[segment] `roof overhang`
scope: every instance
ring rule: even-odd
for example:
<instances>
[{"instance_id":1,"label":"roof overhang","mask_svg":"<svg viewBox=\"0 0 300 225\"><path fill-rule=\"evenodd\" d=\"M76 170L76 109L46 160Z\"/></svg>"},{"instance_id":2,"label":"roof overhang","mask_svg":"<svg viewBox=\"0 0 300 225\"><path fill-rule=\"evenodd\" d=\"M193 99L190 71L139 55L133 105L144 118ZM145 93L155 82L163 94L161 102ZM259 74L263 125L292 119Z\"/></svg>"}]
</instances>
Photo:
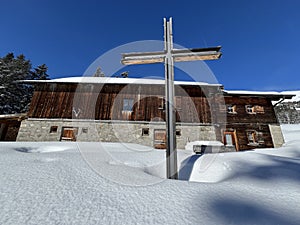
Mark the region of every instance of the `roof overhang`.
<instances>
[{"instance_id":1,"label":"roof overhang","mask_svg":"<svg viewBox=\"0 0 300 225\"><path fill-rule=\"evenodd\" d=\"M31 84L97 84L102 85L107 84L111 84L140 85L163 85L165 84L165 80L161 79L156 79L134 78L126 78L106 77L70 77L66 78L62 78L50 80L25 80L19 81L19 82ZM206 86L223 87L223 85L219 84L210 84L205 82L185 81L176 81L175 80L174 85L191 86Z\"/></svg>"},{"instance_id":2,"label":"roof overhang","mask_svg":"<svg viewBox=\"0 0 300 225\"><path fill-rule=\"evenodd\" d=\"M21 113L17 114L6 114L0 115L0 122L3 121L21 121L27 118L27 113Z\"/></svg>"},{"instance_id":3,"label":"roof overhang","mask_svg":"<svg viewBox=\"0 0 300 225\"><path fill-rule=\"evenodd\" d=\"M268 98L275 101L277 100L284 99L290 99L296 95L294 94L288 94L279 92L275 92L267 91L266 92L260 91L231 91L223 90L224 96L228 96L243 97L259 97Z\"/></svg>"}]
</instances>

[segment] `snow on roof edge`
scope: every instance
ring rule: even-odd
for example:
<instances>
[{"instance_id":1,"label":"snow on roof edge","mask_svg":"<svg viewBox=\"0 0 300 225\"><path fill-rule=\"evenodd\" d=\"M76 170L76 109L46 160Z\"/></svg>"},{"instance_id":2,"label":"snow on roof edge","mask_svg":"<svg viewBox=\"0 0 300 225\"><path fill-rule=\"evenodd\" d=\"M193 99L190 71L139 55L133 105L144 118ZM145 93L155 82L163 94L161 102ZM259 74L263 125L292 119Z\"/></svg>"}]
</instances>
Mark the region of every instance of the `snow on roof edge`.
<instances>
[{"instance_id":1,"label":"snow on roof edge","mask_svg":"<svg viewBox=\"0 0 300 225\"><path fill-rule=\"evenodd\" d=\"M293 92L285 92L267 91L255 91L237 90L224 90L224 93L231 95L249 95L266 96L279 96L291 98L297 95Z\"/></svg>"},{"instance_id":2,"label":"snow on roof edge","mask_svg":"<svg viewBox=\"0 0 300 225\"><path fill-rule=\"evenodd\" d=\"M50 80L24 80L21 82L32 83L85 83L106 84L148 84L161 85L165 84L165 80L161 79L156 79L134 78L126 78L104 77L68 77L66 78L61 78ZM175 81L174 84L177 85L190 85L211 86L223 86L220 84L211 84L204 82L182 81Z\"/></svg>"}]
</instances>

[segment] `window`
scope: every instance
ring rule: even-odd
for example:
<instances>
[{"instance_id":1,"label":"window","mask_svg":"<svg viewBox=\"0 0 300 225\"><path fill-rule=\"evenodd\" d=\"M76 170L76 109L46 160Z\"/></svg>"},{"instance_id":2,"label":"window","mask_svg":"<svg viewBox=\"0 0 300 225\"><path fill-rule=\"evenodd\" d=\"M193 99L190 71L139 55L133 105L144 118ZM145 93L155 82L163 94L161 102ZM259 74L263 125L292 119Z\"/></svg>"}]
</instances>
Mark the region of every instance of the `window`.
<instances>
[{"instance_id":1,"label":"window","mask_svg":"<svg viewBox=\"0 0 300 225\"><path fill-rule=\"evenodd\" d=\"M165 101L163 97L160 97L159 100L159 105L158 109L161 110L165 110Z\"/></svg>"},{"instance_id":2,"label":"window","mask_svg":"<svg viewBox=\"0 0 300 225\"><path fill-rule=\"evenodd\" d=\"M255 145L255 146L259 145L263 145L264 143L263 133L262 132L258 132L254 130L250 130L252 131L247 131L248 144L251 145Z\"/></svg>"},{"instance_id":3,"label":"window","mask_svg":"<svg viewBox=\"0 0 300 225\"><path fill-rule=\"evenodd\" d=\"M236 135L235 130L231 129L227 129L229 130L224 131L223 136L224 134L223 139L224 145L229 146L235 146L236 144Z\"/></svg>"},{"instance_id":4,"label":"window","mask_svg":"<svg viewBox=\"0 0 300 225\"><path fill-rule=\"evenodd\" d=\"M227 105L227 112L233 114L237 113L236 110L236 105Z\"/></svg>"},{"instance_id":5,"label":"window","mask_svg":"<svg viewBox=\"0 0 300 225\"><path fill-rule=\"evenodd\" d=\"M247 136L249 144L257 143L256 142L256 132L254 131L247 131Z\"/></svg>"},{"instance_id":6,"label":"window","mask_svg":"<svg viewBox=\"0 0 300 225\"><path fill-rule=\"evenodd\" d=\"M88 132L88 128L82 128L82 133L87 134Z\"/></svg>"},{"instance_id":7,"label":"window","mask_svg":"<svg viewBox=\"0 0 300 225\"><path fill-rule=\"evenodd\" d=\"M254 108L255 113L262 113L260 114L264 113L264 107L263 106L255 105Z\"/></svg>"},{"instance_id":8,"label":"window","mask_svg":"<svg viewBox=\"0 0 300 225\"><path fill-rule=\"evenodd\" d=\"M256 105L252 106L254 105L248 105L244 106L246 107L246 112L250 114L254 114L258 113L259 114L263 114L264 112L264 107L262 106Z\"/></svg>"},{"instance_id":9,"label":"window","mask_svg":"<svg viewBox=\"0 0 300 225\"><path fill-rule=\"evenodd\" d=\"M133 112L131 111L133 111L133 107L134 101L133 99L123 99L123 111Z\"/></svg>"},{"instance_id":10,"label":"window","mask_svg":"<svg viewBox=\"0 0 300 225\"><path fill-rule=\"evenodd\" d=\"M142 128L142 136L149 136L149 128Z\"/></svg>"},{"instance_id":11,"label":"window","mask_svg":"<svg viewBox=\"0 0 300 225\"><path fill-rule=\"evenodd\" d=\"M51 126L50 129L50 133L56 133L58 129L58 126Z\"/></svg>"},{"instance_id":12,"label":"window","mask_svg":"<svg viewBox=\"0 0 300 225\"><path fill-rule=\"evenodd\" d=\"M176 136L181 136L181 130L176 130Z\"/></svg>"},{"instance_id":13,"label":"window","mask_svg":"<svg viewBox=\"0 0 300 225\"><path fill-rule=\"evenodd\" d=\"M245 108L246 108L246 112L250 114L253 114L254 113L254 109L252 105L246 105Z\"/></svg>"},{"instance_id":14,"label":"window","mask_svg":"<svg viewBox=\"0 0 300 225\"><path fill-rule=\"evenodd\" d=\"M256 131L257 141L259 144L264 144L264 140L263 133L261 132L257 132Z\"/></svg>"},{"instance_id":15,"label":"window","mask_svg":"<svg viewBox=\"0 0 300 225\"><path fill-rule=\"evenodd\" d=\"M181 111L182 101L182 100L181 96L177 96L175 99L175 106L177 111Z\"/></svg>"}]
</instances>

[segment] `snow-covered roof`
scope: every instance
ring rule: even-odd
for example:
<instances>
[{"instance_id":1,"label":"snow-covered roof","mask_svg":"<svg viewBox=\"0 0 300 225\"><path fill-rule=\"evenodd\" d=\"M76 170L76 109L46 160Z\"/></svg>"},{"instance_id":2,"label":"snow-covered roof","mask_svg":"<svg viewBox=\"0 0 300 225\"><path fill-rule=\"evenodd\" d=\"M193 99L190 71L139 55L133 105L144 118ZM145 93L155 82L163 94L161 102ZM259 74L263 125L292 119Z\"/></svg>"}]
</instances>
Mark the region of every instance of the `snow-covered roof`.
<instances>
[{"instance_id":1,"label":"snow-covered roof","mask_svg":"<svg viewBox=\"0 0 300 225\"><path fill-rule=\"evenodd\" d=\"M296 94L293 92L284 92L266 91L255 91L237 90L225 90L223 91L225 95L229 95L246 96L264 96L278 98L284 98L291 99Z\"/></svg>"},{"instance_id":2,"label":"snow-covered roof","mask_svg":"<svg viewBox=\"0 0 300 225\"><path fill-rule=\"evenodd\" d=\"M156 79L134 78L126 78L106 77L66 77L68 78L63 78L48 80L25 80L22 82L31 83L80 83L101 84L146 84L159 85L163 85L165 84L165 80L161 79ZM203 82L181 81L175 81L175 85L188 85L209 86L223 86L220 84L210 84Z\"/></svg>"},{"instance_id":3,"label":"snow-covered roof","mask_svg":"<svg viewBox=\"0 0 300 225\"><path fill-rule=\"evenodd\" d=\"M166 81L162 79L136 78L127 78L105 77L96 77L78 76L76 77L71 77L61 78L49 80L24 80L21 82L32 83L72 83L79 84L77 83L96 84L137 84L160 85L164 85ZM268 96L274 98L282 98L289 99L287 101L300 101L300 91L286 91L282 92L268 91L257 91L235 90L225 90L222 92L226 95L232 95L255 96ZM222 87L222 84L210 84L205 82L185 81L175 81L174 84L177 85L184 85L207 86L211 86Z\"/></svg>"},{"instance_id":4,"label":"snow-covered roof","mask_svg":"<svg viewBox=\"0 0 300 225\"><path fill-rule=\"evenodd\" d=\"M300 91L285 91L281 93L286 94L294 95L295 96L290 99L287 99L283 101L286 102L299 102L300 100Z\"/></svg>"}]
</instances>

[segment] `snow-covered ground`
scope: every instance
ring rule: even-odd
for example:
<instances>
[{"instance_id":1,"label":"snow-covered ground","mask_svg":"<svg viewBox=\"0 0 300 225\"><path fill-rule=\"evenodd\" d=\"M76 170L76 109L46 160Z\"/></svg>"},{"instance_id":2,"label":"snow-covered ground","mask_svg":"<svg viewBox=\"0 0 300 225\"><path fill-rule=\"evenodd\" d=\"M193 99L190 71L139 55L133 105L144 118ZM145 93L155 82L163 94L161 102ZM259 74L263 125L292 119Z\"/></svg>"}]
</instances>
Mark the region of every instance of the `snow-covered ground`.
<instances>
[{"instance_id":1,"label":"snow-covered ground","mask_svg":"<svg viewBox=\"0 0 300 225\"><path fill-rule=\"evenodd\" d=\"M276 149L264 149L245 152L195 155L190 151L179 150L178 157L180 162L179 175L182 180L165 180L165 152L147 147L131 144L101 143L0 143L0 224L185 224L300 224L300 125L284 125L283 129L286 142L284 147Z\"/></svg>"}]
</instances>

